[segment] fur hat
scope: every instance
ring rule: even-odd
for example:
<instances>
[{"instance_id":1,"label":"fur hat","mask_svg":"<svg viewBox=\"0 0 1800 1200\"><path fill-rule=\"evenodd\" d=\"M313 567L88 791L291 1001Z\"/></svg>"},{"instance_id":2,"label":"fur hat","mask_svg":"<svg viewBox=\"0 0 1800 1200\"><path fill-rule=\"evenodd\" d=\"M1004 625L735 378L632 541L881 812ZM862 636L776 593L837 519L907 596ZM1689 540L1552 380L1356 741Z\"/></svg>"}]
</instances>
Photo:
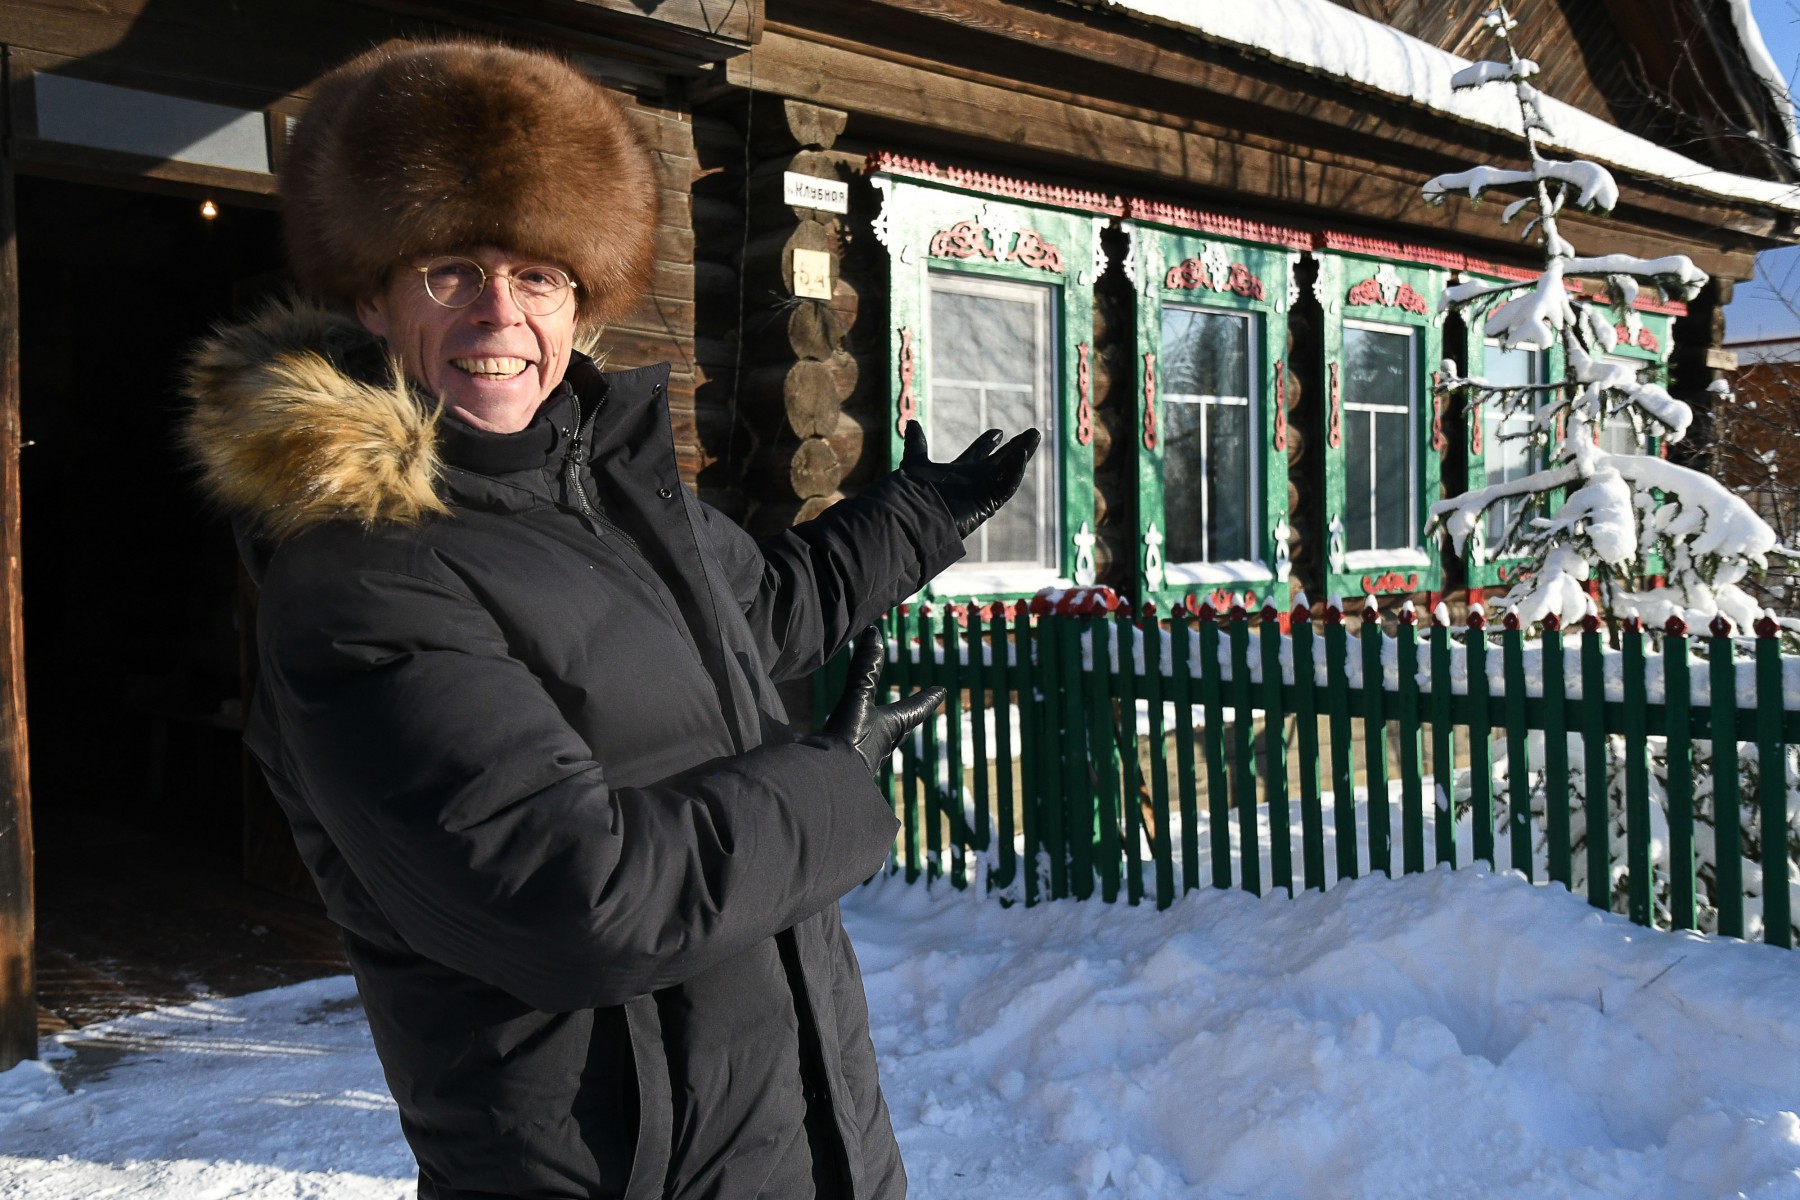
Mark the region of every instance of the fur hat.
<instances>
[{"instance_id":1,"label":"fur hat","mask_svg":"<svg viewBox=\"0 0 1800 1200\"><path fill-rule=\"evenodd\" d=\"M651 157L630 126L629 118L604 88L554 56L487 43L458 41L437 43L393 42L361 55L319 79L292 141L284 170L284 219L289 260L300 285L328 303L345 307L379 287L387 272L399 260L488 246L566 266L578 281L579 327L588 334L634 307L649 281L659 189Z\"/></svg>"}]
</instances>

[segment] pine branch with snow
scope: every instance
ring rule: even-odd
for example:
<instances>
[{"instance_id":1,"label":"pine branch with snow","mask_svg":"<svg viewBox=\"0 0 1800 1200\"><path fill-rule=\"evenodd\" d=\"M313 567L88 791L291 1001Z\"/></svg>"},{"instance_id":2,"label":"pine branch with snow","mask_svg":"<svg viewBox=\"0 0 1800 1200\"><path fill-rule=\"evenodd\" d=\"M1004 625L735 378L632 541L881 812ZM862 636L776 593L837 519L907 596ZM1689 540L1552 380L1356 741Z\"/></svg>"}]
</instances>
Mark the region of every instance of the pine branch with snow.
<instances>
[{"instance_id":1,"label":"pine branch with snow","mask_svg":"<svg viewBox=\"0 0 1800 1200\"><path fill-rule=\"evenodd\" d=\"M1693 421L1691 409L1628 363L1608 358L1619 337L1606 305L1623 311L1628 331L1637 324L1635 304L1646 288L1665 298L1691 299L1708 279L1685 255L1646 259L1624 254L1581 255L1559 232L1557 218L1567 204L1589 212L1609 213L1619 199L1612 174L1596 162L1559 160L1543 153L1539 139L1549 135L1533 62L1520 57L1512 41L1517 21L1501 6L1483 16L1507 51L1507 62L1480 62L1456 73L1454 87L1511 86L1520 109L1528 159L1524 170L1485 165L1437 176L1423 186L1425 201L1438 206L1459 192L1478 202L1490 189L1526 190L1501 213L1503 224L1530 212L1520 237L1537 241L1545 266L1536 278L1515 282L1455 281L1442 302L1506 348L1563 349L1564 377L1550 384L1519 388L1463 376L1447 361L1438 390L1512 419L1510 437L1526 438L1545 466L1521 478L1481 488L1433 505L1431 521L1464 554L1486 510L1503 501L1515 501L1497 552L1528 560L1527 573L1505 600L1528 625L1555 613L1565 624L1578 621L1589 609L1589 583L1598 579L1604 610L1616 616L1637 615L1658 629L1673 615L1698 628L1722 614L1742 629L1758 616L1757 604L1737 585L1779 551L1775 534L1742 499L1715 479L1654 456L1602 450L1600 434L1609 421L1628 421L1642 446L1652 435L1667 444L1680 441ZM1650 556L1660 557L1666 584L1634 591L1631 580L1647 575ZM1589 299L1583 284L1598 284L1605 305Z\"/></svg>"}]
</instances>

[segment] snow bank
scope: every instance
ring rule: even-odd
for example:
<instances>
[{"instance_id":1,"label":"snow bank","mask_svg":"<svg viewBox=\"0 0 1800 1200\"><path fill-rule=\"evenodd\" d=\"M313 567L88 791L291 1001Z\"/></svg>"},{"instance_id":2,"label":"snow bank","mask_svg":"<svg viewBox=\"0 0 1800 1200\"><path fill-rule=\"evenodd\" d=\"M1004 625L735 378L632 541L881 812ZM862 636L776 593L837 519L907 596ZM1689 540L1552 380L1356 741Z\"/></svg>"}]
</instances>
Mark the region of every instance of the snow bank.
<instances>
[{"instance_id":1,"label":"snow bank","mask_svg":"<svg viewBox=\"0 0 1800 1200\"><path fill-rule=\"evenodd\" d=\"M1293 901L1206 890L1166 911L1062 902L1025 910L886 880L852 894L845 911L867 978L875 1044L915 1195L923 1200L1431 1197L1679 1198L1800 1195L1800 955L1767 947L1646 931L1519 878L1471 870L1356 881ZM0 1075L0 1195L57 1199L388 1200L411 1194L411 1165L347 979L152 1012L47 1040L46 1059Z\"/></svg>"},{"instance_id":2,"label":"snow bank","mask_svg":"<svg viewBox=\"0 0 1800 1200\"><path fill-rule=\"evenodd\" d=\"M1521 117L1511 93L1496 89L1453 91L1452 80L1472 63L1327 0L1258 0L1254 3L1226 3L1219 0L1104 0L1110 6L1236 45L1258 54L1320 72L1474 123L1520 135ZM1542 96L1539 103L1543 115L1557 132L1548 141L1562 149L1701 192L1800 212L1800 198L1793 186L1719 171L1625 131L1566 103ZM1756 29L1744 0L1734 0L1733 17L1740 32ZM1532 50L1531 29L1522 26L1521 52ZM1754 63L1761 41L1743 38Z\"/></svg>"}]
</instances>

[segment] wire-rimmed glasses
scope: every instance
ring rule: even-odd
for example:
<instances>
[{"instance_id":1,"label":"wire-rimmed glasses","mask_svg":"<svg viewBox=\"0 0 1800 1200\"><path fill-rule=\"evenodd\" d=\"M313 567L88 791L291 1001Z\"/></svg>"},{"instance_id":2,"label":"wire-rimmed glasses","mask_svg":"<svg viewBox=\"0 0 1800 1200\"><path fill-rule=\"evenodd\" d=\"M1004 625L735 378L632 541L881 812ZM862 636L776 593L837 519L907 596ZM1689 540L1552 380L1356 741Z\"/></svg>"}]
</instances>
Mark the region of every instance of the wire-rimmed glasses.
<instances>
[{"instance_id":1,"label":"wire-rimmed glasses","mask_svg":"<svg viewBox=\"0 0 1800 1200\"><path fill-rule=\"evenodd\" d=\"M554 266L542 265L525 266L508 273L490 273L474 260L456 256L442 256L412 268L421 274L428 294L437 304L450 309L464 309L480 298L489 279L502 279L508 282L514 304L528 315L543 316L559 311L578 284L566 272Z\"/></svg>"}]
</instances>

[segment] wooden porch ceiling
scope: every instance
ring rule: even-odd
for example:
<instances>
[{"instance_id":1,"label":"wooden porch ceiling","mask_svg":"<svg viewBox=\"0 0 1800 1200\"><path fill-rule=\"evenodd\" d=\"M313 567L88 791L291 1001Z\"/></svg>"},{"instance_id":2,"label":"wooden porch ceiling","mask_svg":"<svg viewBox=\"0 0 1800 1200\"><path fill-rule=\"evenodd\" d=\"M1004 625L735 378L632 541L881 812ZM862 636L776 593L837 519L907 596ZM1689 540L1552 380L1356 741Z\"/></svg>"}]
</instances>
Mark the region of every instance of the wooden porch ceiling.
<instances>
[{"instance_id":1,"label":"wooden porch ceiling","mask_svg":"<svg viewBox=\"0 0 1800 1200\"><path fill-rule=\"evenodd\" d=\"M1045 0L865 0L853 15L831 0L772 0L762 42L723 68L728 83L850 110L850 135L916 151L973 156L991 168L996 142L1006 144L1008 164L1110 189L1216 203L1267 218L1333 223L1406 238L1427 235L1501 261L1530 258L1492 212L1457 203L1433 210L1419 198L1419 185L1431 174L1486 162L1510 164L1520 153L1514 140L1402 103L1358 92L1312 74L1121 17ZM1576 246L1647 255L1686 252L1705 270L1729 279L1750 278L1755 250L1796 240L1794 217L1758 206L1715 199L1620 171L1620 208L1603 224L1573 213L1562 220ZM1147 86L1156 88L1155 106L1143 104Z\"/></svg>"}]
</instances>

